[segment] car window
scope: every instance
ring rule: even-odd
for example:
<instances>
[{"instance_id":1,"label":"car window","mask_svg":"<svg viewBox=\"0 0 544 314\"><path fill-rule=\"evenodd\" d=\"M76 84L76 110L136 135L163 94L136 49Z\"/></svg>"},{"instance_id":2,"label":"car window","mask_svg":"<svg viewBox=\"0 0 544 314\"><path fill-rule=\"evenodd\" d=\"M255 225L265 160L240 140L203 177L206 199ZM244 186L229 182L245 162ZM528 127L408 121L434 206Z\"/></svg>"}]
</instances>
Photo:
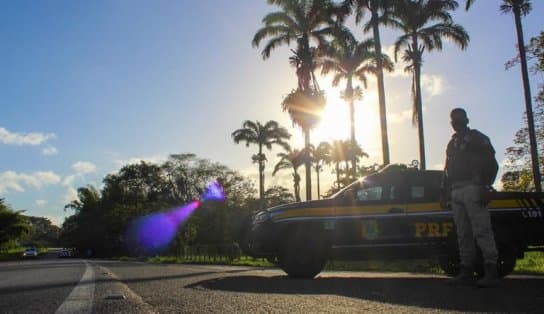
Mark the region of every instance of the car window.
<instances>
[{"instance_id":1,"label":"car window","mask_svg":"<svg viewBox=\"0 0 544 314\"><path fill-rule=\"evenodd\" d=\"M373 201L382 200L383 191L383 187L381 186L372 186L368 187L364 187L358 190L356 195L357 201Z\"/></svg>"}]
</instances>

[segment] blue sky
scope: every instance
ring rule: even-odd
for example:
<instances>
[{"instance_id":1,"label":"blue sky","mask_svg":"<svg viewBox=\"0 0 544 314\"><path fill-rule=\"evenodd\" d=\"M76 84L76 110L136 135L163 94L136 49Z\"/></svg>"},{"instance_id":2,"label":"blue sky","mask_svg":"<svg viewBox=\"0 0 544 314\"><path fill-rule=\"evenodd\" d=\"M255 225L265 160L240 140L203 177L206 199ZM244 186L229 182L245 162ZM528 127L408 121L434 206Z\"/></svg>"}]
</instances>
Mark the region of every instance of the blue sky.
<instances>
[{"instance_id":1,"label":"blue sky","mask_svg":"<svg viewBox=\"0 0 544 314\"><path fill-rule=\"evenodd\" d=\"M66 214L62 207L74 194L76 188L86 184L100 185L102 178L125 163L141 159L159 162L172 153L192 152L202 157L221 162L256 180L256 168L250 161L255 149L233 144L230 134L247 119L265 121L273 119L292 130L294 146L303 146L300 130L293 128L287 114L280 110L281 98L297 85L294 70L288 66L289 48L281 47L265 62L251 44L252 36L261 25L262 16L276 9L262 0L227 1L5 1L0 4L0 33L3 43L0 61L0 193L15 209L26 209L28 214L49 217L58 225ZM424 115L428 168L440 168L444 159L444 148L451 134L448 113L454 107L465 106L471 119L471 126L489 135L502 161L506 146L511 144L515 131L522 126L524 106L519 68L504 71L504 63L515 55L516 35L512 16L499 14L499 0L480 0L469 13L459 9L454 15L456 22L464 25L472 39L465 52L448 43L443 52L434 52L423 57ZM386 84L392 161L405 163L418 158L416 130L410 124L410 79L398 64L396 71L386 77ZM362 163L370 164L382 160L379 140L375 81L370 79L363 101L356 106L357 137L371 157ZM320 78L320 84L328 93L329 105L323 125L314 132L313 141L348 137L347 109L338 96L338 89L330 88L330 78ZM542 1L533 1L533 12L523 20L526 40L544 30ZM276 161L276 150L269 153L267 184L282 184L291 189L289 173L271 178L270 171ZM396 31L383 29L383 43L387 49L398 35ZM534 75L531 79L533 95L544 77ZM324 175L325 184L331 183L332 176L328 169ZM358 27L354 32L360 39L363 35Z\"/></svg>"}]
</instances>

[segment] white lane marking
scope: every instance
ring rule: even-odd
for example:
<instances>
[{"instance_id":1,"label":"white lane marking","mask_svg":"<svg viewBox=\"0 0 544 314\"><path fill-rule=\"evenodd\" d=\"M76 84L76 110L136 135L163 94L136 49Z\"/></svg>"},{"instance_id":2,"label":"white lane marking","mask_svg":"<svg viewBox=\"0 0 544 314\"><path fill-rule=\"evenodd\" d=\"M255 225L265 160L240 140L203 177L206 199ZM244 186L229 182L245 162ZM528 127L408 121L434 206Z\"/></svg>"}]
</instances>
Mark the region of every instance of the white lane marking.
<instances>
[{"instance_id":1,"label":"white lane marking","mask_svg":"<svg viewBox=\"0 0 544 314\"><path fill-rule=\"evenodd\" d=\"M86 267L83 275L79 282L69 295L60 306L54 314L68 314L66 313L88 314L92 313L92 309L94 297L95 280L95 276L93 268L87 261L84 261Z\"/></svg>"}]
</instances>

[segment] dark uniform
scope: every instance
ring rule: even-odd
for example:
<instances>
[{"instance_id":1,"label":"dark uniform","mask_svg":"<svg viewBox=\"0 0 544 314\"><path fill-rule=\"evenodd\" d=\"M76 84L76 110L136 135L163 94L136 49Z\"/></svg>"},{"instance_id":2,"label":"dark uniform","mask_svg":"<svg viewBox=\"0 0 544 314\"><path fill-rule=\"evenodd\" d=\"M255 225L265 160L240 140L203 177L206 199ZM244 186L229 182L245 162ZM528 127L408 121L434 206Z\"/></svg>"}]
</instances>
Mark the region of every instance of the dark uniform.
<instances>
[{"instance_id":1,"label":"dark uniform","mask_svg":"<svg viewBox=\"0 0 544 314\"><path fill-rule=\"evenodd\" d=\"M450 193L452 209L457 230L460 257L464 272L462 272L457 281L462 282L471 277L476 257L475 239L482 251L486 270L486 275L496 269L498 254L490 219L490 215L487 209L486 192L495 179L496 169L495 152L488 137L478 131L468 128L468 119L463 109L455 109L452 113L452 123L456 132L452 137L447 147L447 155L443 188ZM460 117L466 119L465 125L453 121L460 112Z\"/></svg>"}]
</instances>

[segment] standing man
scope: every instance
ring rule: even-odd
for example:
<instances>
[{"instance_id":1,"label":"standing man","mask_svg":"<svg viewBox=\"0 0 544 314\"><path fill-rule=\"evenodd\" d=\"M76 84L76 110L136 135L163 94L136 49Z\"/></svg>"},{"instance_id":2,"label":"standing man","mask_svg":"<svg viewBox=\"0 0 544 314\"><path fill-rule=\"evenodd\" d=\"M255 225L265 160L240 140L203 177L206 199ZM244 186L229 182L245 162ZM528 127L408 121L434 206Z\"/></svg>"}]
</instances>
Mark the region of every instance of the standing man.
<instances>
[{"instance_id":1,"label":"standing man","mask_svg":"<svg viewBox=\"0 0 544 314\"><path fill-rule=\"evenodd\" d=\"M451 124L455 132L447 146L447 156L442 187L443 191L443 202L450 197L457 233L462 268L460 274L456 277L450 280L449 284L456 285L474 284L474 265L476 261L476 252L475 239L483 254L485 277L477 282L478 287L489 287L498 285L497 263L498 255L489 213L487 209L489 192L497 174L498 166L495 157L495 152L488 137L478 131L468 128L469 119L464 109L458 108L451 111Z\"/></svg>"}]
</instances>

